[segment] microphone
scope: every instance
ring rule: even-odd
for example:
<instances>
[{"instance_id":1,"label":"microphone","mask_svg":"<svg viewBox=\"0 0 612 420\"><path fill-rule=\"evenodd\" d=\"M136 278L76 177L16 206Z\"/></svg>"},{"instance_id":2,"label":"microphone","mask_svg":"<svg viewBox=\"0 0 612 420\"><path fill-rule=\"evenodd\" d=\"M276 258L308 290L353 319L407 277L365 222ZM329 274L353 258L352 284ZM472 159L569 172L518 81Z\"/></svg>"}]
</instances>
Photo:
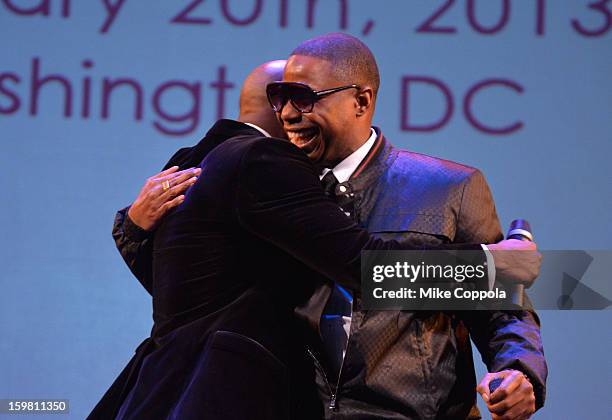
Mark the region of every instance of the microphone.
<instances>
[{"instance_id":1,"label":"microphone","mask_svg":"<svg viewBox=\"0 0 612 420\"><path fill-rule=\"evenodd\" d=\"M496 389L500 386L503 381L503 378L498 378L500 377L493 379L489 384L489 393L492 394L494 393Z\"/></svg>"},{"instance_id":2,"label":"microphone","mask_svg":"<svg viewBox=\"0 0 612 420\"><path fill-rule=\"evenodd\" d=\"M529 222L523 219L514 219L511 224L505 239L511 239L533 241L533 236ZM514 305L522 307L524 302L523 296L524 288L523 284L517 284L512 287L511 300ZM494 393L496 389L500 386L503 381L503 378L494 378L489 384L489 390L490 394Z\"/></svg>"},{"instance_id":3,"label":"microphone","mask_svg":"<svg viewBox=\"0 0 612 420\"><path fill-rule=\"evenodd\" d=\"M533 242L533 236L529 222L523 219L514 219L511 224L507 235L507 239L514 239ZM524 302L523 297L524 286L521 284L517 284L512 287L511 298L512 304L522 307Z\"/></svg>"}]
</instances>

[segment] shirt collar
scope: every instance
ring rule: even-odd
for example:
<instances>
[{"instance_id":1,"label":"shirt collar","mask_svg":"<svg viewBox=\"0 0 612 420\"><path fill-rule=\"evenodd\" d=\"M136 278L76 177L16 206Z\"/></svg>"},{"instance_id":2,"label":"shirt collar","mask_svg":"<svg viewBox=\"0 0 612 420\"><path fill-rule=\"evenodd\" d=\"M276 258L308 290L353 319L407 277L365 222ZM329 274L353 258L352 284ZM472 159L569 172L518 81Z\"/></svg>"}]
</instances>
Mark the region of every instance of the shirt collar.
<instances>
[{"instance_id":1,"label":"shirt collar","mask_svg":"<svg viewBox=\"0 0 612 420\"><path fill-rule=\"evenodd\" d=\"M374 144L377 137L376 131L371 127L371 134L364 144L335 166L333 169L325 168L319 177L322 178L331 170L338 181L340 183L346 182L362 161L367 155Z\"/></svg>"},{"instance_id":2,"label":"shirt collar","mask_svg":"<svg viewBox=\"0 0 612 420\"><path fill-rule=\"evenodd\" d=\"M254 124L246 122L243 123L254 128L264 135L266 137L272 137L267 131L260 127Z\"/></svg>"}]
</instances>

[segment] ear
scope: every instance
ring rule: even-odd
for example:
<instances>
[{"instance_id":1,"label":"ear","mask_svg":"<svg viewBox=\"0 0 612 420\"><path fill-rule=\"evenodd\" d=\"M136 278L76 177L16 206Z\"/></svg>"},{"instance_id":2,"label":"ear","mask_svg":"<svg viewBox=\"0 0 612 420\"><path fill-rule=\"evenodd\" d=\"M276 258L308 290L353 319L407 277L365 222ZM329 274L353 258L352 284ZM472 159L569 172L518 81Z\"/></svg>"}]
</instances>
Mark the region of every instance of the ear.
<instances>
[{"instance_id":1,"label":"ear","mask_svg":"<svg viewBox=\"0 0 612 420\"><path fill-rule=\"evenodd\" d=\"M374 104L374 93L372 87L366 85L366 86L362 87L358 93L356 99L356 116L362 116L366 114L373 108Z\"/></svg>"}]
</instances>

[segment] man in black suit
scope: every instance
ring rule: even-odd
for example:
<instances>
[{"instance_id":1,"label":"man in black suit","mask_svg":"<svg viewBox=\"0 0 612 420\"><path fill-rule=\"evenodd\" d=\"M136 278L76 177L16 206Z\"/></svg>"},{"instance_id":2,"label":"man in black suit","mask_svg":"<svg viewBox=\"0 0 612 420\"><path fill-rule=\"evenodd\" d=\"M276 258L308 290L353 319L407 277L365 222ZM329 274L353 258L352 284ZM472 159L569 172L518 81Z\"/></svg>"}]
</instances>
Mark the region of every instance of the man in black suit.
<instances>
[{"instance_id":1,"label":"man in black suit","mask_svg":"<svg viewBox=\"0 0 612 420\"><path fill-rule=\"evenodd\" d=\"M302 329L292 321L295 307L310 308L317 320L322 313L311 305L317 296L314 270L343 284L351 291L359 288L359 257L361 249L411 249L412 245L372 238L341 211L322 189L316 168L303 152L285 140L268 138L267 133L275 129L263 119L247 118L241 103L241 122L220 120L196 148L179 151L170 163L185 163L198 152L207 156L201 164L202 174L176 208L156 228L154 237L141 241L129 235L149 235L132 224L129 213L122 213L122 231L114 233L139 246L127 252L136 258L153 243L153 271L139 271L138 264L130 264L153 295L154 325L151 336L137 349L136 354L91 414L89 418L287 418L290 412L305 418L315 418L319 407L311 401L313 379L310 364L303 361ZM517 270L501 252L496 258L497 270L530 282L538 271L537 254ZM174 200L169 192L174 187L163 178L154 193L169 194L164 201ZM516 241L505 241L493 248L535 249ZM477 245L461 245L460 249L480 249ZM265 110L264 101L260 100L258 110ZM260 83L259 90L264 98L264 88ZM152 273L152 283L146 276Z\"/></svg>"}]
</instances>

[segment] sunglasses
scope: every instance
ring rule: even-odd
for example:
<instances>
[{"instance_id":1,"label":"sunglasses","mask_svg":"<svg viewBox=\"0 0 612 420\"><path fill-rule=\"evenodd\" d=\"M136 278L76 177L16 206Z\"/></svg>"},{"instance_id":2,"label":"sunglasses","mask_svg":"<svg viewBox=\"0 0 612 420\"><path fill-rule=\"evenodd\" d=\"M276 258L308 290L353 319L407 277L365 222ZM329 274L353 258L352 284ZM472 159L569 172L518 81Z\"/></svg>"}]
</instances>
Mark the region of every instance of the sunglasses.
<instances>
[{"instance_id":1,"label":"sunglasses","mask_svg":"<svg viewBox=\"0 0 612 420\"><path fill-rule=\"evenodd\" d=\"M312 90L308 85L302 83L292 82L274 82L267 85L266 90L269 103L275 112L281 112L286 103L289 101L295 109L301 113L308 113L312 112L315 103L324 97L334 93L349 89L359 89L359 86L354 84L345 86L317 91Z\"/></svg>"}]
</instances>

